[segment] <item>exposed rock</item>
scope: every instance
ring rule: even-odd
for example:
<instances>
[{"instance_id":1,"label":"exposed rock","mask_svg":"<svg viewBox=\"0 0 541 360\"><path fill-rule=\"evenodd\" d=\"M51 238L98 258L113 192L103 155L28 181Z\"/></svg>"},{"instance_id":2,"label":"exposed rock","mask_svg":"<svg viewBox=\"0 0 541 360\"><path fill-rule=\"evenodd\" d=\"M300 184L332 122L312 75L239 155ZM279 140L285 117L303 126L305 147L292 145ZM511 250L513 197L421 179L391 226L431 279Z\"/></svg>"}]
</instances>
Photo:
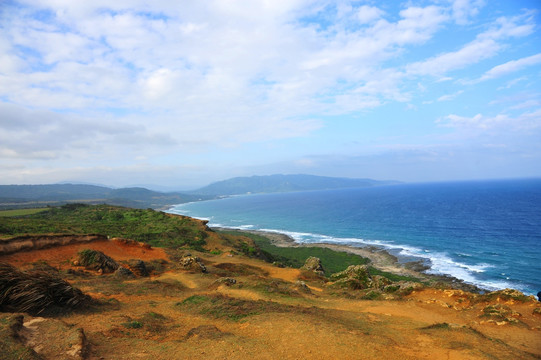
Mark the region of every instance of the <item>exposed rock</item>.
<instances>
[{"instance_id":1,"label":"exposed rock","mask_svg":"<svg viewBox=\"0 0 541 360\"><path fill-rule=\"evenodd\" d=\"M24 317L20 314L0 314L0 358L3 360L43 360L43 358L36 353L33 349L24 344L24 340L19 335L23 326Z\"/></svg>"},{"instance_id":2,"label":"exposed rock","mask_svg":"<svg viewBox=\"0 0 541 360\"><path fill-rule=\"evenodd\" d=\"M333 286L342 287L348 288L354 290L364 289L372 287L373 281L371 275L369 274L368 267L364 265L351 265L345 270L331 275L331 280L334 280Z\"/></svg>"},{"instance_id":3,"label":"exposed rock","mask_svg":"<svg viewBox=\"0 0 541 360\"><path fill-rule=\"evenodd\" d=\"M378 275L374 275L373 277L372 275L372 283L371 287L379 289L382 289L387 286L393 284L393 281L383 276Z\"/></svg>"},{"instance_id":4,"label":"exposed rock","mask_svg":"<svg viewBox=\"0 0 541 360\"><path fill-rule=\"evenodd\" d=\"M78 254L78 259L72 263L75 265L83 266L87 269L91 270L100 271L100 269L102 273L112 273L118 269L119 265L115 260L101 252L96 250L88 249L82 249Z\"/></svg>"},{"instance_id":5,"label":"exposed rock","mask_svg":"<svg viewBox=\"0 0 541 360\"><path fill-rule=\"evenodd\" d=\"M117 277L122 278L135 278L135 274L130 270L124 267L120 267L115 271L114 275Z\"/></svg>"},{"instance_id":6,"label":"exposed rock","mask_svg":"<svg viewBox=\"0 0 541 360\"><path fill-rule=\"evenodd\" d=\"M323 265L322 267L321 261L320 259L316 257L311 256L306 259L305 264L300 268L302 269L300 270L311 271L319 275L324 276L325 275Z\"/></svg>"},{"instance_id":7,"label":"exposed rock","mask_svg":"<svg viewBox=\"0 0 541 360\"><path fill-rule=\"evenodd\" d=\"M312 293L310 289L306 284L304 281L298 280L295 282L295 286L297 290L303 293L310 294Z\"/></svg>"},{"instance_id":8,"label":"exposed rock","mask_svg":"<svg viewBox=\"0 0 541 360\"><path fill-rule=\"evenodd\" d=\"M521 314L513 310L509 307L505 305L499 304L492 304L494 305L489 305L484 308L481 317L487 317L492 319L488 322L494 322L500 325L507 323L518 323L517 318L522 316Z\"/></svg>"},{"instance_id":9,"label":"exposed rock","mask_svg":"<svg viewBox=\"0 0 541 360\"><path fill-rule=\"evenodd\" d=\"M537 301L533 295L528 296L517 290L509 288L492 292L485 295L486 297L493 298L495 297L501 300L507 301L530 302L535 302Z\"/></svg>"},{"instance_id":10,"label":"exposed rock","mask_svg":"<svg viewBox=\"0 0 541 360\"><path fill-rule=\"evenodd\" d=\"M412 293L414 291L423 288L423 286L421 283L409 281L401 281L387 286L398 286L398 288L395 293L399 295L408 295Z\"/></svg>"},{"instance_id":11,"label":"exposed rock","mask_svg":"<svg viewBox=\"0 0 541 360\"><path fill-rule=\"evenodd\" d=\"M345 270L331 275L330 277L333 282L332 286L351 289L353 290L370 289L378 290L377 294L386 293L396 293L402 295L412 291L414 289L422 286L422 284L410 282L399 282L395 283L386 277L378 275L371 275L369 271L369 267L365 265L351 265ZM368 296L376 297L376 293Z\"/></svg>"},{"instance_id":12,"label":"exposed rock","mask_svg":"<svg viewBox=\"0 0 541 360\"><path fill-rule=\"evenodd\" d=\"M136 275L140 277L147 277L149 276L149 272L144 261L137 259L132 259L128 261L128 266L131 271Z\"/></svg>"},{"instance_id":13,"label":"exposed rock","mask_svg":"<svg viewBox=\"0 0 541 360\"><path fill-rule=\"evenodd\" d=\"M180 266L184 268L185 269L194 271L198 272L207 273L207 269L206 267L197 256L192 256L191 254L187 254L182 258L181 258L179 262Z\"/></svg>"},{"instance_id":14,"label":"exposed rock","mask_svg":"<svg viewBox=\"0 0 541 360\"><path fill-rule=\"evenodd\" d=\"M88 345L85 334L82 328L76 328L66 324L62 321L54 319L36 318L26 317L24 323L22 316L17 318L16 326L12 326L18 339L28 347L32 349L43 358L48 359L70 360L77 359L85 359L88 352Z\"/></svg>"},{"instance_id":15,"label":"exposed rock","mask_svg":"<svg viewBox=\"0 0 541 360\"><path fill-rule=\"evenodd\" d=\"M223 277L216 280L215 279L215 283L219 284L223 284L227 286L231 286L236 284L237 283L236 279L229 277Z\"/></svg>"}]
</instances>

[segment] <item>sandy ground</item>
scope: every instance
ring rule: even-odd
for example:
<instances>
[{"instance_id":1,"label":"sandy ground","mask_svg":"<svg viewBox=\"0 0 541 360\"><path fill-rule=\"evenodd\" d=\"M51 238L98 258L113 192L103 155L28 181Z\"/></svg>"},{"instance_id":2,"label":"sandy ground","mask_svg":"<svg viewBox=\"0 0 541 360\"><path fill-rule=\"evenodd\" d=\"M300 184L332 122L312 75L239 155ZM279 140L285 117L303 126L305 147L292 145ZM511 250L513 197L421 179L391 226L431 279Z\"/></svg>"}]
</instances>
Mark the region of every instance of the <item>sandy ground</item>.
<instances>
[{"instance_id":1,"label":"sandy ground","mask_svg":"<svg viewBox=\"0 0 541 360\"><path fill-rule=\"evenodd\" d=\"M275 267L262 261L224 252L220 255L198 254L209 270L208 274L194 272L171 267L168 271L151 277L119 282L110 275L94 275L98 282L88 277L74 280L74 284L105 304L91 311L67 313L59 318L70 326L83 328L89 344L89 359L249 359L541 359L541 315L533 314L541 305L536 301L520 302L495 299L493 303L508 307L515 312L516 323L492 321L482 316L486 304L471 301L473 295L457 290L422 289L399 300L359 300L353 291L347 295L337 293L320 280L307 281L312 293L299 293L294 289L301 272L297 269ZM19 266L42 260L59 267L70 267L69 260L83 247L102 251L117 260L137 258L147 261L168 258L161 249L150 250L111 241L101 241L89 244L74 245L3 256L0 260ZM194 296L221 299L210 308L202 308L197 305L182 305L184 300ZM228 268L237 284L212 286L223 274ZM231 318L225 315L243 313L248 305L256 310L241 318ZM275 292L272 284L278 284L289 292ZM138 328L126 326L135 320L143 325ZM232 308L223 308L220 301L230 301ZM386 264L387 258L383 255L379 264Z\"/></svg>"}]
</instances>

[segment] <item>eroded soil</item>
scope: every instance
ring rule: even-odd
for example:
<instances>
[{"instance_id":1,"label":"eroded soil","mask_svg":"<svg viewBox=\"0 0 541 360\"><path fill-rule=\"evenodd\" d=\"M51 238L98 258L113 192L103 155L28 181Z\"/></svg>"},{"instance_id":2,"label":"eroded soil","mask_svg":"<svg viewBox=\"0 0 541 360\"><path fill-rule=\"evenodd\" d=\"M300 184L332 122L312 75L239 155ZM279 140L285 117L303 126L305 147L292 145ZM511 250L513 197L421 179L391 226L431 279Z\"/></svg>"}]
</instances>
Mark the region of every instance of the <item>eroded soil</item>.
<instances>
[{"instance_id":1,"label":"eroded soil","mask_svg":"<svg viewBox=\"0 0 541 360\"><path fill-rule=\"evenodd\" d=\"M421 289L395 300L362 300L352 291L339 291L329 286L323 278L307 276L297 269L279 268L267 263L225 251L219 255L191 252L202 260L209 272L205 273L181 268L177 260L183 253L167 254L163 249L150 249L114 241L97 241L91 243L70 245L2 256L0 260L22 268L44 261L64 274L67 269L79 269L70 262L82 248L89 248L101 251L118 261L133 259L167 261L163 268L144 278L122 279L111 274L103 275L91 271L67 276L68 281L96 299L97 303L89 308L54 316L70 329L83 329L87 344L86 359L175 359L194 358L219 359L435 359L541 359L541 316L538 302L494 298L487 302L474 295L458 290ZM57 331L48 331L48 342L52 345L68 335L62 327L56 327ZM41 355L47 359L56 359L38 339L40 333L33 333L33 340L41 345ZM225 277L235 279L235 283L216 281ZM9 314L0 314L0 324L7 324L4 320ZM487 306L493 306L500 312L488 313ZM303 278L308 290L299 285L298 278ZM25 322L32 324L33 318L25 314Z\"/></svg>"}]
</instances>

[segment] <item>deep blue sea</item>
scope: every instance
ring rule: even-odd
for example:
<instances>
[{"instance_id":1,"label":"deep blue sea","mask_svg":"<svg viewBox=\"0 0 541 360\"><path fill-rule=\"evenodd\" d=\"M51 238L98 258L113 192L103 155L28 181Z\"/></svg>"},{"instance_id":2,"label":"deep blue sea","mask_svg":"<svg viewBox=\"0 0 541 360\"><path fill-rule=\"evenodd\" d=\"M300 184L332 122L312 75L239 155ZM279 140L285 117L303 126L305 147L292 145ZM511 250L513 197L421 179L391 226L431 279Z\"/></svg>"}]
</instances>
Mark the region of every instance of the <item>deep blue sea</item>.
<instances>
[{"instance_id":1,"label":"deep blue sea","mask_svg":"<svg viewBox=\"0 0 541 360\"><path fill-rule=\"evenodd\" d=\"M246 229L274 231L285 233L302 243L326 242L357 246L376 245L386 249L404 261L423 259L431 268L428 272L450 275L488 290L514 288L529 294L537 294L541 289L541 179L408 184L363 188L236 196L217 200L197 202L178 205L168 211L209 220L209 225Z\"/></svg>"}]
</instances>

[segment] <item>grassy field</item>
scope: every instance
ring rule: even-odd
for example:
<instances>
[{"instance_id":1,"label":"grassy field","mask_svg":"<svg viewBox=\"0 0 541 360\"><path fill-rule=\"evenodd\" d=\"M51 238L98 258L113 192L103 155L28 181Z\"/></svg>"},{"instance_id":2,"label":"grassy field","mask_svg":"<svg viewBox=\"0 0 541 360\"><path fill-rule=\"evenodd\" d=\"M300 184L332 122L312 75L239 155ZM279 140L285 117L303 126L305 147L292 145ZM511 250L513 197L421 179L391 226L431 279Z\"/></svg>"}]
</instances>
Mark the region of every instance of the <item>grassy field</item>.
<instances>
[{"instance_id":1,"label":"grassy field","mask_svg":"<svg viewBox=\"0 0 541 360\"><path fill-rule=\"evenodd\" d=\"M24 209L6 210L0 210L0 217L10 217L23 216L30 215L49 210L49 208L32 208L28 209Z\"/></svg>"},{"instance_id":2,"label":"grassy field","mask_svg":"<svg viewBox=\"0 0 541 360\"><path fill-rule=\"evenodd\" d=\"M177 248L185 246L200 250L205 243L207 233L200 228L200 223L190 218L176 217L150 209L136 209L105 205L68 204L60 207L52 207L47 211L36 212L22 217L15 217L15 215L0 217L0 237L6 237L30 234L100 234L112 237L124 237L147 243L153 246Z\"/></svg>"},{"instance_id":3,"label":"grassy field","mask_svg":"<svg viewBox=\"0 0 541 360\"><path fill-rule=\"evenodd\" d=\"M354 254L318 247L280 247L273 245L269 239L260 235L238 231L219 231L219 233L237 236L243 236L248 237L254 241L261 251L267 254L267 258L269 257L277 262L290 267L299 268L303 265L307 258L311 256L317 257L320 259L325 271L326 276L345 270L349 265L364 265L369 264L369 259ZM370 266L369 271L371 275L379 275L384 276L394 281L410 281L419 282L419 279L413 277L398 275L382 271Z\"/></svg>"},{"instance_id":4,"label":"grassy field","mask_svg":"<svg viewBox=\"0 0 541 360\"><path fill-rule=\"evenodd\" d=\"M220 233L232 235L249 237L264 252L268 253L278 262L284 265L297 268L301 267L309 256L314 256L320 258L326 274L327 275L344 270L350 265L360 265L367 264L370 260L357 255L343 252L339 252L324 248L316 247L279 247L272 245L269 239L263 236L239 231L220 231Z\"/></svg>"}]
</instances>

